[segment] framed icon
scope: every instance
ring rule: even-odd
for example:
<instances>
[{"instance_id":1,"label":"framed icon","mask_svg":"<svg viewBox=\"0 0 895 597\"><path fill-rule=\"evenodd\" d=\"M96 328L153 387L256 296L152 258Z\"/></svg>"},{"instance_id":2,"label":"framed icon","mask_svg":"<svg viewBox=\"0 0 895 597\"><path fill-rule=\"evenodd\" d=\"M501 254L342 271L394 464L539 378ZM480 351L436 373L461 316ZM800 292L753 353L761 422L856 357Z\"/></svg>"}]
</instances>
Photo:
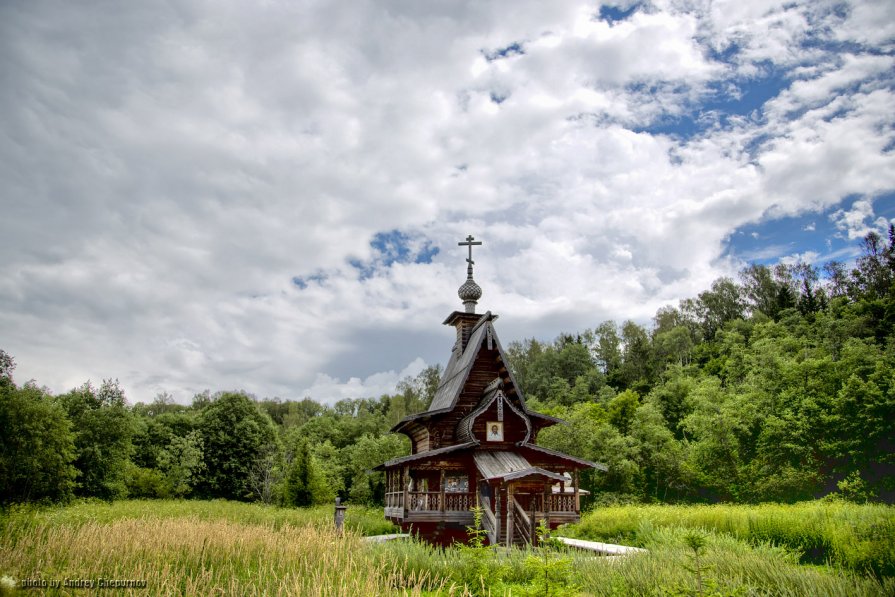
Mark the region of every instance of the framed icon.
<instances>
[{"instance_id":1,"label":"framed icon","mask_svg":"<svg viewBox=\"0 0 895 597\"><path fill-rule=\"evenodd\" d=\"M468 477L465 475L457 475L455 476L447 476L445 479L445 493L464 493L468 492Z\"/></svg>"},{"instance_id":2,"label":"framed icon","mask_svg":"<svg viewBox=\"0 0 895 597\"><path fill-rule=\"evenodd\" d=\"M497 421L488 421L486 424L486 433L487 441L503 441L504 437L503 430L503 422Z\"/></svg>"}]
</instances>

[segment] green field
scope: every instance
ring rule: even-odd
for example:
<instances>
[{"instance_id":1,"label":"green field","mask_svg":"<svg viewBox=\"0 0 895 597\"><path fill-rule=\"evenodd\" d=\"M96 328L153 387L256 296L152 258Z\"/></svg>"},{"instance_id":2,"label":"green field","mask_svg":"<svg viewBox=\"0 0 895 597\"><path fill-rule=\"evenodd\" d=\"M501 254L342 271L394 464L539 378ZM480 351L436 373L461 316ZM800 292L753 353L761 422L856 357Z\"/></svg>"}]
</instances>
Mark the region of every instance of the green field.
<instances>
[{"instance_id":1,"label":"green field","mask_svg":"<svg viewBox=\"0 0 895 597\"><path fill-rule=\"evenodd\" d=\"M16 508L2 512L0 523L0 576L7 584L24 579L110 579L146 581L146 586L106 594L162 595L378 595L401 594L460 595L468 594L519 595L895 595L895 581L892 577L893 507L819 503L795 505L686 507L636 506L604 508L585 516L581 524L563 530L564 534L641 545L650 553L620 559L595 557L582 553L433 548L416 542L364 543L360 537L394 530L382 520L382 510L350 507L347 518L348 531L342 538L331 529L331 507L298 510L222 501L142 501L90 502L51 508ZM96 594L96 590L64 589L46 594ZM692 547L693 535L706 544L695 553Z\"/></svg>"}]
</instances>

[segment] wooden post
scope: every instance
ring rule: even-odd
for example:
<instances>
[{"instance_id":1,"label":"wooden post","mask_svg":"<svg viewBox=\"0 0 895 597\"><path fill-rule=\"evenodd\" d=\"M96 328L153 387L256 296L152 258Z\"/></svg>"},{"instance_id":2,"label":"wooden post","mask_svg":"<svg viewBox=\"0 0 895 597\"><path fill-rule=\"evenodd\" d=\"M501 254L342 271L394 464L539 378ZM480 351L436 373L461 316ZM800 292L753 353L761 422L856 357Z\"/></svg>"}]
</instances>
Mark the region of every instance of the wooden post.
<instances>
[{"instance_id":1,"label":"wooden post","mask_svg":"<svg viewBox=\"0 0 895 597\"><path fill-rule=\"evenodd\" d=\"M506 546L509 547L513 545L514 521L513 517L514 515L514 508L513 487L512 483L508 485L507 492L507 512L506 519L507 531Z\"/></svg>"},{"instance_id":2,"label":"wooden post","mask_svg":"<svg viewBox=\"0 0 895 597\"><path fill-rule=\"evenodd\" d=\"M499 484L493 493L494 501L495 529L495 536L498 544L500 542L501 526L500 505L501 507L500 492L502 488Z\"/></svg>"},{"instance_id":3,"label":"wooden post","mask_svg":"<svg viewBox=\"0 0 895 597\"><path fill-rule=\"evenodd\" d=\"M549 483L545 485L544 504L544 509L546 524L549 529L550 522L550 514L552 491L552 487Z\"/></svg>"},{"instance_id":4,"label":"wooden post","mask_svg":"<svg viewBox=\"0 0 895 597\"><path fill-rule=\"evenodd\" d=\"M334 524L337 531L340 535L343 534L343 529L345 516L345 512L348 506L341 505L341 499L337 497L335 501Z\"/></svg>"},{"instance_id":5,"label":"wooden post","mask_svg":"<svg viewBox=\"0 0 895 597\"><path fill-rule=\"evenodd\" d=\"M409 467L404 466L402 472L402 480L403 502L402 508L404 509L405 517L410 505L409 502Z\"/></svg>"},{"instance_id":6,"label":"wooden post","mask_svg":"<svg viewBox=\"0 0 895 597\"><path fill-rule=\"evenodd\" d=\"M440 471L440 510L443 514L445 510L445 470L442 468Z\"/></svg>"},{"instance_id":7,"label":"wooden post","mask_svg":"<svg viewBox=\"0 0 895 597\"><path fill-rule=\"evenodd\" d=\"M574 499L574 505L576 514L580 514L580 503L579 480L579 473L577 469L573 473Z\"/></svg>"},{"instance_id":8,"label":"wooden post","mask_svg":"<svg viewBox=\"0 0 895 597\"><path fill-rule=\"evenodd\" d=\"M535 514L536 502L537 495L532 492L530 499L530 537L531 545L534 547L538 545L537 535L536 531L537 523L537 519Z\"/></svg>"}]
</instances>

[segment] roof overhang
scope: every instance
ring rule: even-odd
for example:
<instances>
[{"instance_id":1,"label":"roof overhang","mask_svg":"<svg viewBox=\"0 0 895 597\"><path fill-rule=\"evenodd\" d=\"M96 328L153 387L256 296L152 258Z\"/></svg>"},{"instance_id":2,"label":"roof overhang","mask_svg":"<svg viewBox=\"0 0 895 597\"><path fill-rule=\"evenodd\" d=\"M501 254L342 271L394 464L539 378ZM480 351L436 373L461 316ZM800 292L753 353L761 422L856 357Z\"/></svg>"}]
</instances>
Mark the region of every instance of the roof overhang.
<instances>
[{"instance_id":1,"label":"roof overhang","mask_svg":"<svg viewBox=\"0 0 895 597\"><path fill-rule=\"evenodd\" d=\"M476 442L467 442L409 455L390 460L372 469L373 470L383 470L405 464L422 462L441 455L454 452L459 451L476 446Z\"/></svg>"},{"instance_id":2,"label":"roof overhang","mask_svg":"<svg viewBox=\"0 0 895 597\"><path fill-rule=\"evenodd\" d=\"M594 462L584 459L572 456L558 451L527 443L516 444L521 448L527 449L554 457L565 461L576 466L574 468L594 468L604 472L608 471L608 467L602 463Z\"/></svg>"}]
</instances>

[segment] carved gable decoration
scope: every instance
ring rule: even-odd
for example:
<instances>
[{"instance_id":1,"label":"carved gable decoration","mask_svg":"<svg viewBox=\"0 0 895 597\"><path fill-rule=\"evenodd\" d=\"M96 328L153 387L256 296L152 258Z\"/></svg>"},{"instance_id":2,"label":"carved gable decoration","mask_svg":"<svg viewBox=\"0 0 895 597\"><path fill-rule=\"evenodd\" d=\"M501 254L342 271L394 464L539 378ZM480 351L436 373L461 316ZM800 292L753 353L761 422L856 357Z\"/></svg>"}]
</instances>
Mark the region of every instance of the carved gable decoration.
<instances>
[{"instance_id":1,"label":"carved gable decoration","mask_svg":"<svg viewBox=\"0 0 895 597\"><path fill-rule=\"evenodd\" d=\"M504 394L501 388L501 381L498 377L486 388L483 399L475 409L467 415L458 423L456 435L459 441L477 443L497 441L518 444L527 443L531 437L532 427L529 417L512 403Z\"/></svg>"}]
</instances>

